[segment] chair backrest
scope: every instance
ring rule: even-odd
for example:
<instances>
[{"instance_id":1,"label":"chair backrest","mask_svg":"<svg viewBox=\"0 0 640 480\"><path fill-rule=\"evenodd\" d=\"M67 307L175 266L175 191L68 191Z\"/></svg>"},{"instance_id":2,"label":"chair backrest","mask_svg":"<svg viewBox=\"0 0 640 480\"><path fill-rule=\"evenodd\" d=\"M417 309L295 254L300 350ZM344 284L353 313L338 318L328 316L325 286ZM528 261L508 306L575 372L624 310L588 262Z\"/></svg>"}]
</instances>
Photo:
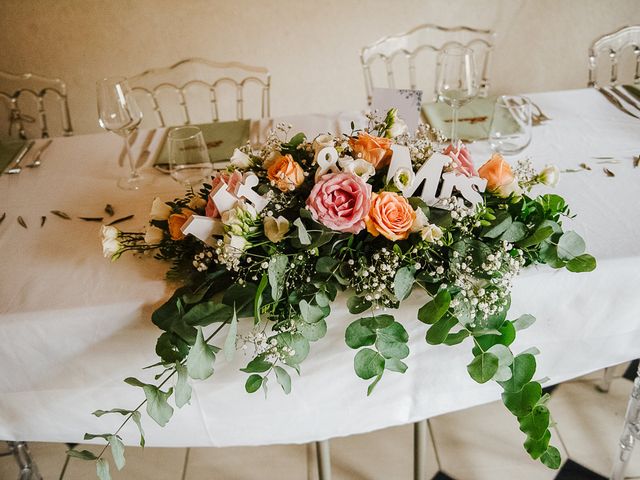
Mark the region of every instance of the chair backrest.
<instances>
[{"instance_id":1,"label":"chair backrest","mask_svg":"<svg viewBox=\"0 0 640 480\"><path fill-rule=\"evenodd\" d=\"M248 118L264 118L270 116L270 73L266 68L250 66L235 62L220 63L198 58L190 58L178 62L170 67L151 69L129 78L129 82L143 113L144 124L148 124L148 120L151 116L156 126L182 125ZM248 115L245 107L250 107Z\"/></svg>"},{"instance_id":2,"label":"chair backrest","mask_svg":"<svg viewBox=\"0 0 640 480\"><path fill-rule=\"evenodd\" d=\"M589 79L588 86L592 87L603 84L597 81L600 76L598 71L603 69L608 70L607 79L604 84L615 85L619 83L620 73L622 73L624 78L633 69L633 83L637 84L640 83L640 25L624 27L616 31L603 36L594 41L589 50ZM623 63L630 67L629 72L619 72ZM605 59L609 62L600 62ZM634 64L630 61L635 58Z\"/></svg>"},{"instance_id":3,"label":"chair backrest","mask_svg":"<svg viewBox=\"0 0 640 480\"><path fill-rule=\"evenodd\" d=\"M18 74L0 71L0 135L12 137L18 136L23 139L38 137L47 138L53 135L61 134L65 136L73 135L72 127L67 98L66 85L62 80L30 73ZM54 107L60 112L56 115L53 114Z\"/></svg>"},{"instance_id":4,"label":"chair backrest","mask_svg":"<svg viewBox=\"0 0 640 480\"><path fill-rule=\"evenodd\" d=\"M473 49L478 78L479 94L486 96L489 88L489 75L490 59L495 37L491 30L478 29L465 26L446 27L430 24L418 26L403 34L387 36L366 47L361 50L361 62L363 70L368 103L371 104L372 92L374 87L422 89L425 93L424 98L428 99L427 91L432 90L435 96L435 86L437 63L436 59L439 51L452 44L463 45ZM418 63L426 67L421 69L416 68ZM375 81L385 77L386 81ZM428 68L429 63L433 68Z\"/></svg>"}]
</instances>

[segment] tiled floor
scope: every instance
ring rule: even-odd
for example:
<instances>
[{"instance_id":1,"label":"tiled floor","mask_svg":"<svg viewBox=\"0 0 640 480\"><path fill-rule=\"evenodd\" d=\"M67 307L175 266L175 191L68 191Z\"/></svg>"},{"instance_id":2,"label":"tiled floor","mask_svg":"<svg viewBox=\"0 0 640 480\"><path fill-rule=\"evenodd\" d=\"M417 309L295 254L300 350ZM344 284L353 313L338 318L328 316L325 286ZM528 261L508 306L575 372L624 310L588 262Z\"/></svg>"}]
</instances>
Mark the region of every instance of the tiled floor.
<instances>
[{"instance_id":1,"label":"tiled floor","mask_svg":"<svg viewBox=\"0 0 640 480\"><path fill-rule=\"evenodd\" d=\"M615 454L629 394L631 390L634 370L624 365L618 367L609 394L597 392L594 386L603 376L598 372L551 389L550 407L557 425L553 430L554 442L564 456L561 471L552 471L528 458L522 447L523 437L513 419L500 403L494 403L435 418L430 420L427 459L428 469L424 480L588 480L605 479L610 472L612 459ZM288 445L282 446L239 448L175 448L126 448L127 464L123 472L112 471L113 479L144 480L317 480L314 446ZM331 440L331 450L333 480L412 479L413 427L408 425L366 434ZM65 458L65 446L60 444L30 443L31 452L46 480L59 478ZM95 478L94 463L71 460L64 480L85 480ZM0 480L13 480L18 478L17 468L10 457L0 458ZM640 446L627 471L627 478L640 479ZM81 447L93 450L97 447Z\"/></svg>"}]
</instances>

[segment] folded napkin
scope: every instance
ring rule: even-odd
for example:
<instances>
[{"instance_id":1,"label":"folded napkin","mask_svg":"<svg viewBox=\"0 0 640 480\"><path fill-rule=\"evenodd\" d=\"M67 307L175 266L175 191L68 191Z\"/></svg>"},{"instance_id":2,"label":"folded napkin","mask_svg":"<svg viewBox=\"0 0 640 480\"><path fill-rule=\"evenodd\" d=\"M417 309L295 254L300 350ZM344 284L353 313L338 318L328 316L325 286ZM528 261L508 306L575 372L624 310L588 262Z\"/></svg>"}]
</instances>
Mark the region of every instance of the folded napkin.
<instances>
[{"instance_id":1,"label":"folded napkin","mask_svg":"<svg viewBox=\"0 0 640 480\"><path fill-rule=\"evenodd\" d=\"M194 125L201 129L206 143L208 147L208 152L212 163L229 160L233 153L234 149L243 145L249 140L250 130L250 120L238 120L240 121L222 122ZM169 155L168 142L164 141L163 145L155 159L154 166L160 170L168 169L169 165ZM167 133L170 129L166 129L162 138L166 139Z\"/></svg>"},{"instance_id":2,"label":"folded napkin","mask_svg":"<svg viewBox=\"0 0 640 480\"><path fill-rule=\"evenodd\" d=\"M26 140L12 140L4 140L0 141L0 172L3 172L9 165L15 157L16 155L25 144Z\"/></svg>"},{"instance_id":3,"label":"folded napkin","mask_svg":"<svg viewBox=\"0 0 640 480\"><path fill-rule=\"evenodd\" d=\"M489 135L496 97L490 97L482 98L478 97L461 107L458 113L457 135L461 140L471 141L487 139ZM444 102L423 104L423 112L428 123L434 128L440 131L448 138L451 132L452 124L452 108ZM497 121L501 122L500 129L503 133L514 133L518 131L518 124L512 117L502 116Z\"/></svg>"}]
</instances>

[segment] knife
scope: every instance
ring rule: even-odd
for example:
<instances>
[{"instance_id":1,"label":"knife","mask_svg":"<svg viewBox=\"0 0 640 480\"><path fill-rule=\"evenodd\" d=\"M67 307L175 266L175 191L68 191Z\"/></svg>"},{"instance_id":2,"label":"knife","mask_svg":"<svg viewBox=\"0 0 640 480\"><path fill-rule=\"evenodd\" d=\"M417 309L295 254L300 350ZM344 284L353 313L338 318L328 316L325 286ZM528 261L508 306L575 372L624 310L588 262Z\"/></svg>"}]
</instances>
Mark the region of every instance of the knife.
<instances>
[{"instance_id":1,"label":"knife","mask_svg":"<svg viewBox=\"0 0 640 480\"><path fill-rule=\"evenodd\" d=\"M623 100L632 107L635 108L640 114L640 102L627 93L622 87L618 86L612 88L612 93L616 95Z\"/></svg>"},{"instance_id":2,"label":"knife","mask_svg":"<svg viewBox=\"0 0 640 480\"><path fill-rule=\"evenodd\" d=\"M136 168L142 167L148 158L151 153L149 147L156 133L156 129L151 129L147 134L143 143L141 147L141 152L136 162Z\"/></svg>"},{"instance_id":3,"label":"knife","mask_svg":"<svg viewBox=\"0 0 640 480\"><path fill-rule=\"evenodd\" d=\"M616 97L610 92L604 88L599 87L595 87L609 102L621 111L635 118L640 119L640 117L637 116L624 107Z\"/></svg>"},{"instance_id":4,"label":"knife","mask_svg":"<svg viewBox=\"0 0 640 480\"><path fill-rule=\"evenodd\" d=\"M13 174L20 173L23 168L19 165L28 152L33 146L36 142L34 140L30 140L22 146L20 150L16 154L10 163L11 167L7 169L4 173L7 174Z\"/></svg>"}]
</instances>

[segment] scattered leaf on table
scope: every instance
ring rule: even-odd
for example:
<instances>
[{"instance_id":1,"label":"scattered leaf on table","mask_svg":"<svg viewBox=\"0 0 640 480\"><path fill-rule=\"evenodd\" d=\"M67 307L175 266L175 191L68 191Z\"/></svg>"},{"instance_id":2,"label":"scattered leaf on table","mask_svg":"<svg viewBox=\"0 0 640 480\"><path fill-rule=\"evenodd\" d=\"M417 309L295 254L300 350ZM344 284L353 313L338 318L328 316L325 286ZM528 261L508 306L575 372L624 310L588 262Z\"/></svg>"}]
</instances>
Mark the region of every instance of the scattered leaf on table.
<instances>
[{"instance_id":1,"label":"scattered leaf on table","mask_svg":"<svg viewBox=\"0 0 640 480\"><path fill-rule=\"evenodd\" d=\"M615 157L605 156L596 156L591 158L599 160L610 160L614 158Z\"/></svg>"},{"instance_id":2,"label":"scattered leaf on table","mask_svg":"<svg viewBox=\"0 0 640 480\"><path fill-rule=\"evenodd\" d=\"M582 163L579 165L582 169L587 170L592 170L590 166L585 163Z\"/></svg>"},{"instance_id":3,"label":"scattered leaf on table","mask_svg":"<svg viewBox=\"0 0 640 480\"><path fill-rule=\"evenodd\" d=\"M84 221L91 222L101 222L103 221L103 217L77 217L80 219Z\"/></svg>"},{"instance_id":4,"label":"scattered leaf on table","mask_svg":"<svg viewBox=\"0 0 640 480\"><path fill-rule=\"evenodd\" d=\"M47 217L45 216L41 216L41 228L43 227L47 219Z\"/></svg>"},{"instance_id":5,"label":"scattered leaf on table","mask_svg":"<svg viewBox=\"0 0 640 480\"><path fill-rule=\"evenodd\" d=\"M640 164L640 155L633 157L633 162L634 168L637 168Z\"/></svg>"},{"instance_id":6,"label":"scattered leaf on table","mask_svg":"<svg viewBox=\"0 0 640 480\"><path fill-rule=\"evenodd\" d=\"M565 169L560 171L562 172L560 173L576 173L584 171L584 169Z\"/></svg>"},{"instance_id":7,"label":"scattered leaf on table","mask_svg":"<svg viewBox=\"0 0 640 480\"><path fill-rule=\"evenodd\" d=\"M604 161L599 161L595 163L602 164L618 164L621 162L618 160L602 160Z\"/></svg>"},{"instance_id":8,"label":"scattered leaf on table","mask_svg":"<svg viewBox=\"0 0 640 480\"><path fill-rule=\"evenodd\" d=\"M57 210L52 210L51 213L59 217L67 220L71 220L71 217L67 214L64 212Z\"/></svg>"},{"instance_id":9,"label":"scattered leaf on table","mask_svg":"<svg viewBox=\"0 0 640 480\"><path fill-rule=\"evenodd\" d=\"M17 219L18 223L24 228L26 229L28 228L26 223L24 219L20 216L18 216Z\"/></svg>"},{"instance_id":10,"label":"scattered leaf on table","mask_svg":"<svg viewBox=\"0 0 640 480\"><path fill-rule=\"evenodd\" d=\"M128 220L134 217L133 213L132 215L130 215L123 217L117 219L108 224L107 225L107 226L111 226Z\"/></svg>"},{"instance_id":11,"label":"scattered leaf on table","mask_svg":"<svg viewBox=\"0 0 640 480\"><path fill-rule=\"evenodd\" d=\"M0 218L0 223L2 223L6 217L6 211Z\"/></svg>"},{"instance_id":12,"label":"scattered leaf on table","mask_svg":"<svg viewBox=\"0 0 640 480\"><path fill-rule=\"evenodd\" d=\"M614 177L615 175L612 171L607 168L603 168L604 173L609 177Z\"/></svg>"},{"instance_id":13,"label":"scattered leaf on table","mask_svg":"<svg viewBox=\"0 0 640 480\"><path fill-rule=\"evenodd\" d=\"M105 207L104 211L110 216L113 216L114 214L114 210L111 204L107 204Z\"/></svg>"}]
</instances>

